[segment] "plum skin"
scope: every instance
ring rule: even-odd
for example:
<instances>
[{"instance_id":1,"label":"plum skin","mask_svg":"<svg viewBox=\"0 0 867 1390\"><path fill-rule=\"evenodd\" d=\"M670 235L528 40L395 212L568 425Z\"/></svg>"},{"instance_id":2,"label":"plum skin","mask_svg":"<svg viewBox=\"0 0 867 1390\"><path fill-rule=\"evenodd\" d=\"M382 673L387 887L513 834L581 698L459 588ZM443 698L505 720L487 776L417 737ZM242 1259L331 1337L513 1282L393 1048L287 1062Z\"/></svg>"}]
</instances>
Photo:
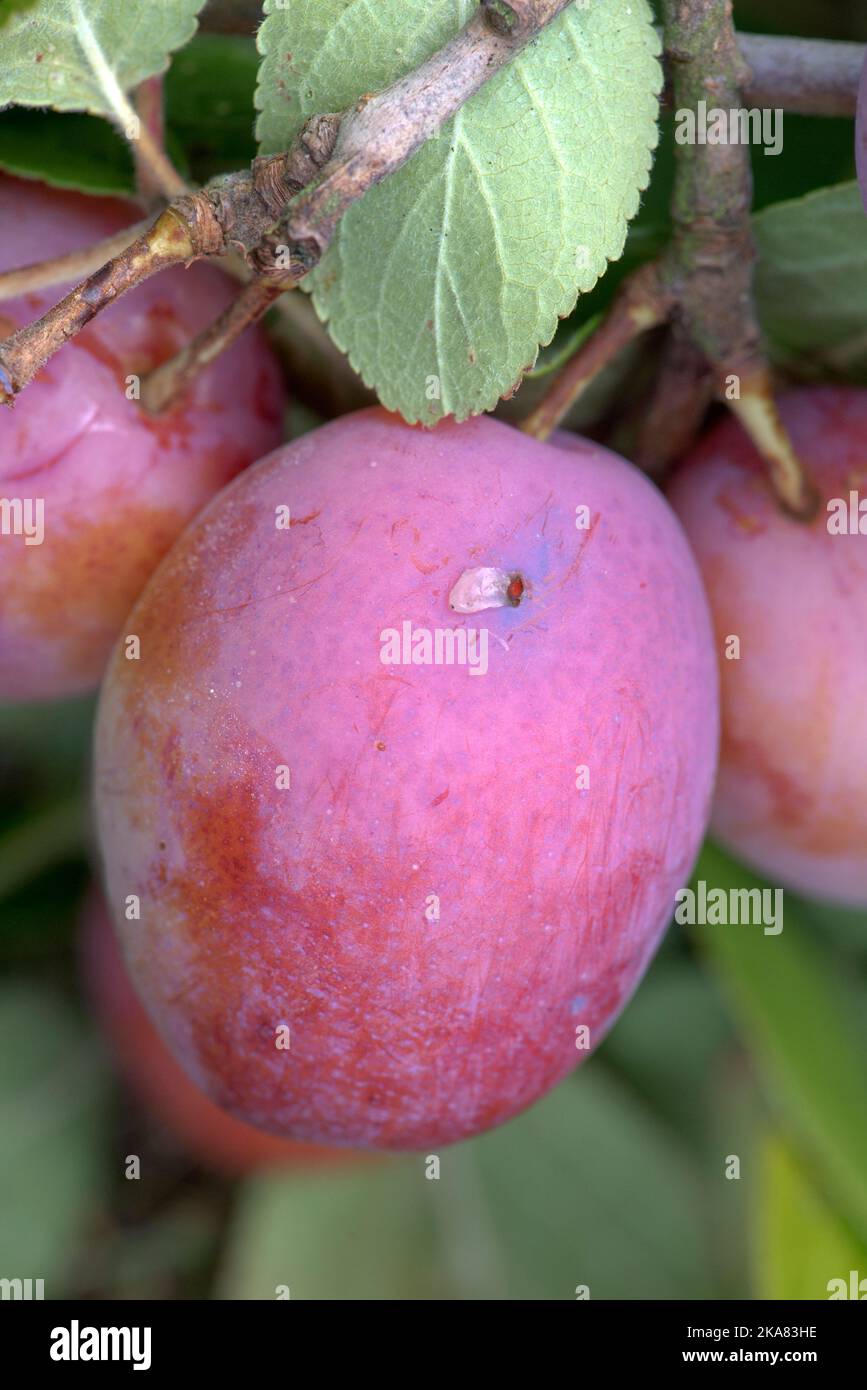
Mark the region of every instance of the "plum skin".
<instances>
[{"instance_id":1,"label":"plum skin","mask_svg":"<svg viewBox=\"0 0 867 1390\"><path fill-rule=\"evenodd\" d=\"M350 1161L356 1157L348 1151L296 1143L278 1138L238 1121L213 1104L188 1078L152 1024L131 983L102 895L95 889L90 892L81 915L80 932L82 970L86 989L97 1017L130 1086L148 1110L189 1155L208 1168L225 1176L240 1176L278 1167L311 1168L343 1158Z\"/></svg>"},{"instance_id":2,"label":"plum skin","mask_svg":"<svg viewBox=\"0 0 867 1390\"><path fill-rule=\"evenodd\" d=\"M136 985L159 1029L191 1077L223 1108L262 1129L319 1143L425 1150L500 1124L541 1096L583 1059L575 1034L585 1024L594 1047L628 999L672 915L675 891L686 883L706 826L718 743L717 677L707 605L687 543L661 494L631 466L596 445L546 446L486 417L425 432L376 409L341 418L262 461L225 490L182 537L146 588L129 621L142 640L142 660L113 656L96 721L95 795L109 902ZM488 675L474 680L464 666L390 667L380 663L381 633L407 619L429 629L473 624L491 632ZM448 594L464 568L488 564L526 575L533 595L524 603L462 617L448 610ZM290 1050L275 1049L275 1028L291 1027ZM576 766L590 767L590 789L577 790ZM293 525L278 531L274 513L289 506ZM590 508L590 530L575 527L580 505ZM130 894L140 901L140 920L127 920ZM277 789L277 769L289 767L290 787Z\"/></svg>"},{"instance_id":3,"label":"plum skin","mask_svg":"<svg viewBox=\"0 0 867 1390\"><path fill-rule=\"evenodd\" d=\"M799 453L821 493L822 505L809 526L784 516L770 494L759 457L737 422L727 418L711 429L670 485L669 497L693 545L702 572L714 619L722 685L722 737L719 775L712 816L712 832L725 847L766 876L809 897L867 906L867 535L829 533L828 499L866 494L867 391L822 386L794 391L780 398L781 413ZM740 638L740 659L725 659L725 642L731 634Z\"/></svg>"},{"instance_id":4,"label":"plum skin","mask_svg":"<svg viewBox=\"0 0 867 1390\"><path fill-rule=\"evenodd\" d=\"M45 534L42 545L27 545L22 536L0 534L0 699L56 698L96 689L123 619L154 568L186 524L227 481L281 441L284 398L278 367L263 336L256 331L208 369L178 406L154 419L126 396L128 375L142 375L172 354L232 300L233 283L215 268L198 265L156 276L111 307L53 358L11 408L0 410L0 497L44 502ZM0 270L49 258L117 232L141 214L122 202L77 195L0 177ZM33 321L67 291L63 287L0 303L0 338Z\"/></svg>"}]
</instances>

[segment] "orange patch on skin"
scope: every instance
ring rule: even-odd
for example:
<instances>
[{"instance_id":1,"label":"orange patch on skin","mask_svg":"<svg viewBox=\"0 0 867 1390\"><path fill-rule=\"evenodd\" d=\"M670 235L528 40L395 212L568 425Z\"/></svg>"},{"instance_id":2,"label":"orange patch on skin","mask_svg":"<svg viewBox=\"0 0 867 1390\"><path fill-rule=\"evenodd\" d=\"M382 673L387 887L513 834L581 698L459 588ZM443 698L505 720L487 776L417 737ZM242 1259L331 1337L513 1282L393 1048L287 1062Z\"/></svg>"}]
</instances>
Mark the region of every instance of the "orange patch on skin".
<instances>
[{"instance_id":1,"label":"orange patch on skin","mask_svg":"<svg viewBox=\"0 0 867 1390\"><path fill-rule=\"evenodd\" d=\"M0 595L0 610L13 615L17 626L24 625L62 650L68 671L83 678L99 675L124 618L158 562L169 549L184 523L175 512L132 505L119 499L116 507L107 498L104 512L111 520L96 522L80 517L62 531L54 530L48 521L43 546L30 548L16 569L14 584L5 584Z\"/></svg>"},{"instance_id":2,"label":"orange patch on skin","mask_svg":"<svg viewBox=\"0 0 867 1390\"><path fill-rule=\"evenodd\" d=\"M721 760L728 770L743 778L745 784L751 779L759 779L771 805L771 825L785 834L786 841L798 851L831 858L862 854L867 835L862 790L853 788L851 797L839 798L832 808L824 810L817 802L815 790L780 771L762 743L756 740L739 740L724 736L721 751ZM815 755L805 749L805 761L816 765ZM809 776L809 766L805 766L805 776Z\"/></svg>"}]
</instances>

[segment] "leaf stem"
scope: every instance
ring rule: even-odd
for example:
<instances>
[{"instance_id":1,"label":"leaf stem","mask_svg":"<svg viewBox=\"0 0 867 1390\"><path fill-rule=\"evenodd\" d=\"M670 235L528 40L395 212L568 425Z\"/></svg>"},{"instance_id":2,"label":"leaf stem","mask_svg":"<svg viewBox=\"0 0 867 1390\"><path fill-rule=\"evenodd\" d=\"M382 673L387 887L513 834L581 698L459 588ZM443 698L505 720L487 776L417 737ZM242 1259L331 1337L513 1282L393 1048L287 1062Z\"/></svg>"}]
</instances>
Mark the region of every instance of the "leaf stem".
<instances>
[{"instance_id":1,"label":"leaf stem","mask_svg":"<svg viewBox=\"0 0 867 1390\"><path fill-rule=\"evenodd\" d=\"M673 302L672 296L661 280L658 263L651 262L641 268L622 283L608 311L597 329L584 343L556 377L537 408L520 425L522 431L540 440L547 439L588 387L625 346L641 334L662 323L668 318Z\"/></svg>"},{"instance_id":2,"label":"leaf stem","mask_svg":"<svg viewBox=\"0 0 867 1390\"><path fill-rule=\"evenodd\" d=\"M163 77L158 75L145 80L135 90L133 101L138 124L128 128L127 133L134 159L137 189L142 200L148 205L164 199L169 202L187 192L187 186L166 153L163 89Z\"/></svg>"},{"instance_id":3,"label":"leaf stem","mask_svg":"<svg viewBox=\"0 0 867 1390\"><path fill-rule=\"evenodd\" d=\"M0 302L70 283L91 275L108 261L119 255L143 234L151 224L148 218L101 241L58 257L0 273Z\"/></svg>"},{"instance_id":4,"label":"leaf stem","mask_svg":"<svg viewBox=\"0 0 867 1390\"><path fill-rule=\"evenodd\" d=\"M210 325L187 344L180 352L157 368L144 379L141 390L141 404L150 414L157 414L171 407L177 402L199 373L204 370L236 341L240 335L261 318L288 286L279 282L254 280L242 288L231 304Z\"/></svg>"}]
</instances>

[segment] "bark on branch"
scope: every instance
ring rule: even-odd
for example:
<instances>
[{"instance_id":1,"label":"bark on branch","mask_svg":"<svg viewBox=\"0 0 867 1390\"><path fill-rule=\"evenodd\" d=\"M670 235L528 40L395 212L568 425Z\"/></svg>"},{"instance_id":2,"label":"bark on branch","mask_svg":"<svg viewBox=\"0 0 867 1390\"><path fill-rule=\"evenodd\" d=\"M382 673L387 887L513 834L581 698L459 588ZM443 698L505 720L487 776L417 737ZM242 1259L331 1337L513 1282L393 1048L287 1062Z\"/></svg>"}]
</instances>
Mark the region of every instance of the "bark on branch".
<instances>
[{"instance_id":1,"label":"bark on branch","mask_svg":"<svg viewBox=\"0 0 867 1390\"><path fill-rule=\"evenodd\" d=\"M342 216L370 187L398 169L459 110L463 103L501 69L570 4L570 0L483 0L466 27L427 63L377 95L363 99L345 113L316 115L306 123L289 152L257 158L249 171L218 178L201 191L177 198L148 232L73 291L40 320L0 343L0 404L10 404L56 350L123 293L172 264L239 252L259 278L284 287L300 280L318 263ZM198 346L209 354L222 334L220 330ZM187 360L177 379L187 380L191 360ZM262 295L258 301L265 304L274 295Z\"/></svg>"},{"instance_id":2,"label":"bark on branch","mask_svg":"<svg viewBox=\"0 0 867 1390\"><path fill-rule=\"evenodd\" d=\"M359 101L343 120L332 157L317 180L295 200L285 220L288 243L301 262L314 264L324 254L345 211L373 186L399 169L478 89L511 60L572 1L561 0L482 0L482 5L464 29L426 63L382 93Z\"/></svg>"}]
</instances>

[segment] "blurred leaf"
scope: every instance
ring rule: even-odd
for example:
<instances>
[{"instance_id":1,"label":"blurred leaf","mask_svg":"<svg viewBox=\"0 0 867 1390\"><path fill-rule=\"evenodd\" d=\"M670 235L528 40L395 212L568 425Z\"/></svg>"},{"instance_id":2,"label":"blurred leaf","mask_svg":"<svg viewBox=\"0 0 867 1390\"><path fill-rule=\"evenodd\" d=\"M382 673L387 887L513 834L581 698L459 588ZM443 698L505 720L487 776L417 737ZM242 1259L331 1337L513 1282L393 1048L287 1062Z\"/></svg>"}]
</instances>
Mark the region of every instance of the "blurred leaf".
<instances>
[{"instance_id":1,"label":"blurred leaf","mask_svg":"<svg viewBox=\"0 0 867 1390\"><path fill-rule=\"evenodd\" d=\"M182 1196L179 1200L161 1210L147 1222L119 1226L102 1257L106 1266L102 1276L109 1284L115 1296L128 1299L170 1296L180 1277L197 1278L214 1258L219 1238L219 1213L211 1204L197 1196Z\"/></svg>"},{"instance_id":2,"label":"blurred leaf","mask_svg":"<svg viewBox=\"0 0 867 1390\"><path fill-rule=\"evenodd\" d=\"M601 1058L623 1071L657 1112L676 1125L679 1131L701 1146L706 1141L715 1067L726 1044L732 1040L731 1029L714 986L695 962L681 959L667 960L658 958L600 1050ZM674 927L671 934L677 935L681 929Z\"/></svg>"},{"instance_id":3,"label":"blurred leaf","mask_svg":"<svg viewBox=\"0 0 867 1390\"><path fill-rule=\"evenodd\" d=\"M20 889L46 869L76 857L83 852L85 840L86 812L82 799L76 798L52 804L29 816L22 822L0 833L0 899Z\"/></svg>"},{"instance_id":4,"label":"blurred leaf","mask_svg":"<svg viewBox=\"0 0 867 1390\"><path fill-rule=\"evenodd\" d=\"M760 1175L754 1221L756 1233L754 1257L756 1292L758 1299L809 1300L828 1299L830 1280L844 1279L848 1291L851 1270L859 1271L859 1278L867 1276L867 1246L861 1244L828 1205L794 1152L780 1136L770 1132L764 1136L760 1158Z\"/></svg>"},{"instance_id":5,"label":"blurred leaf","mask_svg":"<svg viewBox=\"0 0 867 1390\"><path fill-rule=\"evenodd\" d=\"M77 1243L100 1198L104 1183L101 1158L104 1140L103 1119L106 1073L98 1050L66 1003L54 993L20 981L0 989L0 1189L4 1211L0 1223L0 1273L7 1278L44 1278L46 1298L64 1297L64 1281Z\"/></svg>"},{"instance_id":6,"label":"blurred leaf","mask_svg":"<svg viewBox=\"0 0 867 1390\"><path fill-rule=\"evenodd\" d=\"M0 0L0 28L11 18L13 14L21 12L34 7L38 0Z\"/></svg>"},{"instance_id":7,"label":"blurred leaf","mask_svg":"<svg viewBox=\"0 0 867 1390\"><path fill-rule=\"evenodd\" d=\"M228 1299L275 1299L278 1286L289 1286L292 1299L336 1300L435 1299L446 1295L433 1259L433 1221L421 1160L402 1159L333 1171L322 1177L275 1174L247 1180L241 1192L217 1296Z\"/></svg>"},{"instance_id":8,"label":"blurred leaf","mask_svg":"<svg viewBox=\"0 0 867 1390\"><path fill-rule=\"evenodd\" d=\"M253 100L259 59L253 38L199 34L175 55L164 82L168 152L179 171L203 183L216 175L246 167L256 155ZM23 177L36 178L55 186L94 195L130 196L135 191L135 176L129 145L108 121L96 116L12 107L0 114L0 168Z\"/></svg>"},{"instance_id":9,"label":"blurred leaf","mask_svg":"<svg viewBox=\"0 0 867 1390\"><path fill-rule=\"evenodd\" d=\"M68 969L72 964L75 928L82 898L92 874L92 869L83 857L57 867L28 883L21 891L0 900L0 963L31 963L38 961L50 962L53 978L57 973L57 968Z\"/></svg>"},{"instance_id":10,"label":"blurred leaf","mask_svg":"<svg viewBox=\"0 0 867 1390\"><path fill-rule=\"evenodd\" d=\"M502 1264L503 1298L573 1300L577 1285L589 1285L591 1299L694 1299L715 1297L707 1226L702 1208L697 1168L660 1125L648 1108L611 1080L592 1059L583 1070L514 1122L455 1151L459 1162L476 1159L485 1225L491 1232ZM442 1204L449 1198L444 1179L435 1195ZM443 1152L444 1175L453 1155Z\"/></svg>"},{"instance_id":11,"label":"blurred leaf","mask_svg":"<svg viewBox=\"0 0 867 1390\"><path fill-rule=\"evenodd\" d=\"M751 1228L756 1199L759 1137L767 1123L767 1104L756 1083L748 1057L737 1047L719 1058L708 1083L708 1105L710 1113L705 1184L707 1208L713 1229L713 1244L722 1287L720 1297L742 1299L751 1294ZM740 1163L736 1171L732 1161L735 1157Z\"/></svg>"},{"instance_id":12,"label":"blurred leaf","mask_svg":"<svg viewBox=\"0 0 867 1390\"><path fill-rule=\"evenodd\" d=\"M661 79L656 38L644 0L607 0L606 5L572 6L474 97L397 173L370 190L342 221L334 242L311 280L316 308L337 343L387 407L431 425L444 413L460 419L495 406L553 337L558 321L622 253L628 224L638 210L639 192L648 182ZM382 0L374 7L360 0L319 0L318 5L273 2L258 36L263 58L257 95L260 139L264 153L286 148L310 113L340 110L410 71L453 36L476 8L475 0L431 8L424 0ZM440 383L436 400L429 393L432 376Z\"/></svg>"},{"instance_id":13,"label":"blurred leaf","mask_svg":"<svg viewBox=\"0 0 867 1390\"><path fill-rule=\"evenodd\" d=\"M33 799L50 796L61 799L80 786L89 764L95 701L90 696L82 699L0 707L0 802L16 768L25 770ZM16 801L16 808L20 810L20 796Z\"/></svg>"},{"instance_id":14,"label":"blurred leaf","mask_svg":"<svg viewBox=\"0 0 867 1390\"><path fill-rule=\"evenodd\" d=\"M785 900L784 930L778 935L765 935L761 926L707 926L693 929L731 994L752 1051L774 1103L781 1109L788 1130L797 1137L828 1187L829 1195L863 1235L867 1238L867 1062L861 1034L849 1012L854 1003L845 979L797 920L788 896ZM722 889L759 887L761 882L714 847L705 846L695 877Z\"/></svg>"},{"instance_id":15,"label":"blurred leaf","mask_svg":"<svg viewBox=\"0 0 867 1390\"><path fill-rule=\"evenodd\" d=\"M220 173L233 171L249 165L257 151L254 129L254 96L259 59L253 38L199 34L192 42L175 55L165 81L166 114L168 126L180 144L197 181L203 182Z\"/></svg>"},{"instance_id":16,"label":"blurred leaf","mask_svg":"<svg viewBox=\"0 0 867 1390\"><path fill-rule=\"evenodd\" d=\"M798 200L779 203L759 213L753 221L758 248L755 288L762 325L779 357L787 365L814 374L834 375L867 382L867 230L857 184L848 183L816 191Z\"/></svg>"},{"instance_id":17,"label":"blurred leaf","mask_svg":"<svg viewBox=\"0 0 867 1390\"><path fill-rule=\"evenodd\" d=\"M854 956L867 956L867 913L864 909L850 908L834 904L798 900L798 914L803 916L834 944Z\"/></svg>"},{"instance_id":18,"label":"blurred leaf","mask_svg":"<svg viewBox=\"0 0 867 1390\"><path fill-rule=\"evenodd\" d=\"M188 41L196 30L195 18L204 0L150 0L131 15L127 7L112 0L37 0L32 6L11 16L3 27L3 61L0 67L0 107L11 104L42 107L117 117L123 96L144 79L164 71L171 53Z\"/></svg>"},{"instance_id":19,"label":"blurred leaf","mask_svg":"<svg viewBox=\"0 0 867 1390\"><path fill-rule=\"evenodd\" d=\"M800 198L813 191L849 181L854 177L854 150L851 119L800 115L787 111L784 118L782 151L777 155L765 155L763 145L755 144L750 147L753 178L753 208L756 212L773 204Z\"/></svg>"},{"instance_id":20,"label":"blurred leaf","mask_svg":"<svg viewBox=\"0 0 867 1390\"><path fill-rule=\"evenodd\" d=\"M39 179L53 186L98 195L128 196L133 192L135 183L132 159L127 142L102 118L79 114L61 115L53 112L12 108L0 114L0 168L21 177Z\"/></svg>"},{"instance_id":21,"label":"blurred leaf","mask_svg":"<svg viewBox=\"0 0 867 1390\"><path fill-rule=\"evenodd\" d=\"M577 1285L589 1284L592 1298L710 1298L713 1288L695 1170L644 1109L597 1069L564 1083L553 1094L504 1128L467 1143L433 1152L440 1159L440 1179L428 1180L424 1154L357 1167L315 1178L276 1176L247 1181L235 1220L219 1293L223 1298L273 1298L277 1285L289 1285L293 1299L574 1299Z\"/></svg>"}]
</instances>

